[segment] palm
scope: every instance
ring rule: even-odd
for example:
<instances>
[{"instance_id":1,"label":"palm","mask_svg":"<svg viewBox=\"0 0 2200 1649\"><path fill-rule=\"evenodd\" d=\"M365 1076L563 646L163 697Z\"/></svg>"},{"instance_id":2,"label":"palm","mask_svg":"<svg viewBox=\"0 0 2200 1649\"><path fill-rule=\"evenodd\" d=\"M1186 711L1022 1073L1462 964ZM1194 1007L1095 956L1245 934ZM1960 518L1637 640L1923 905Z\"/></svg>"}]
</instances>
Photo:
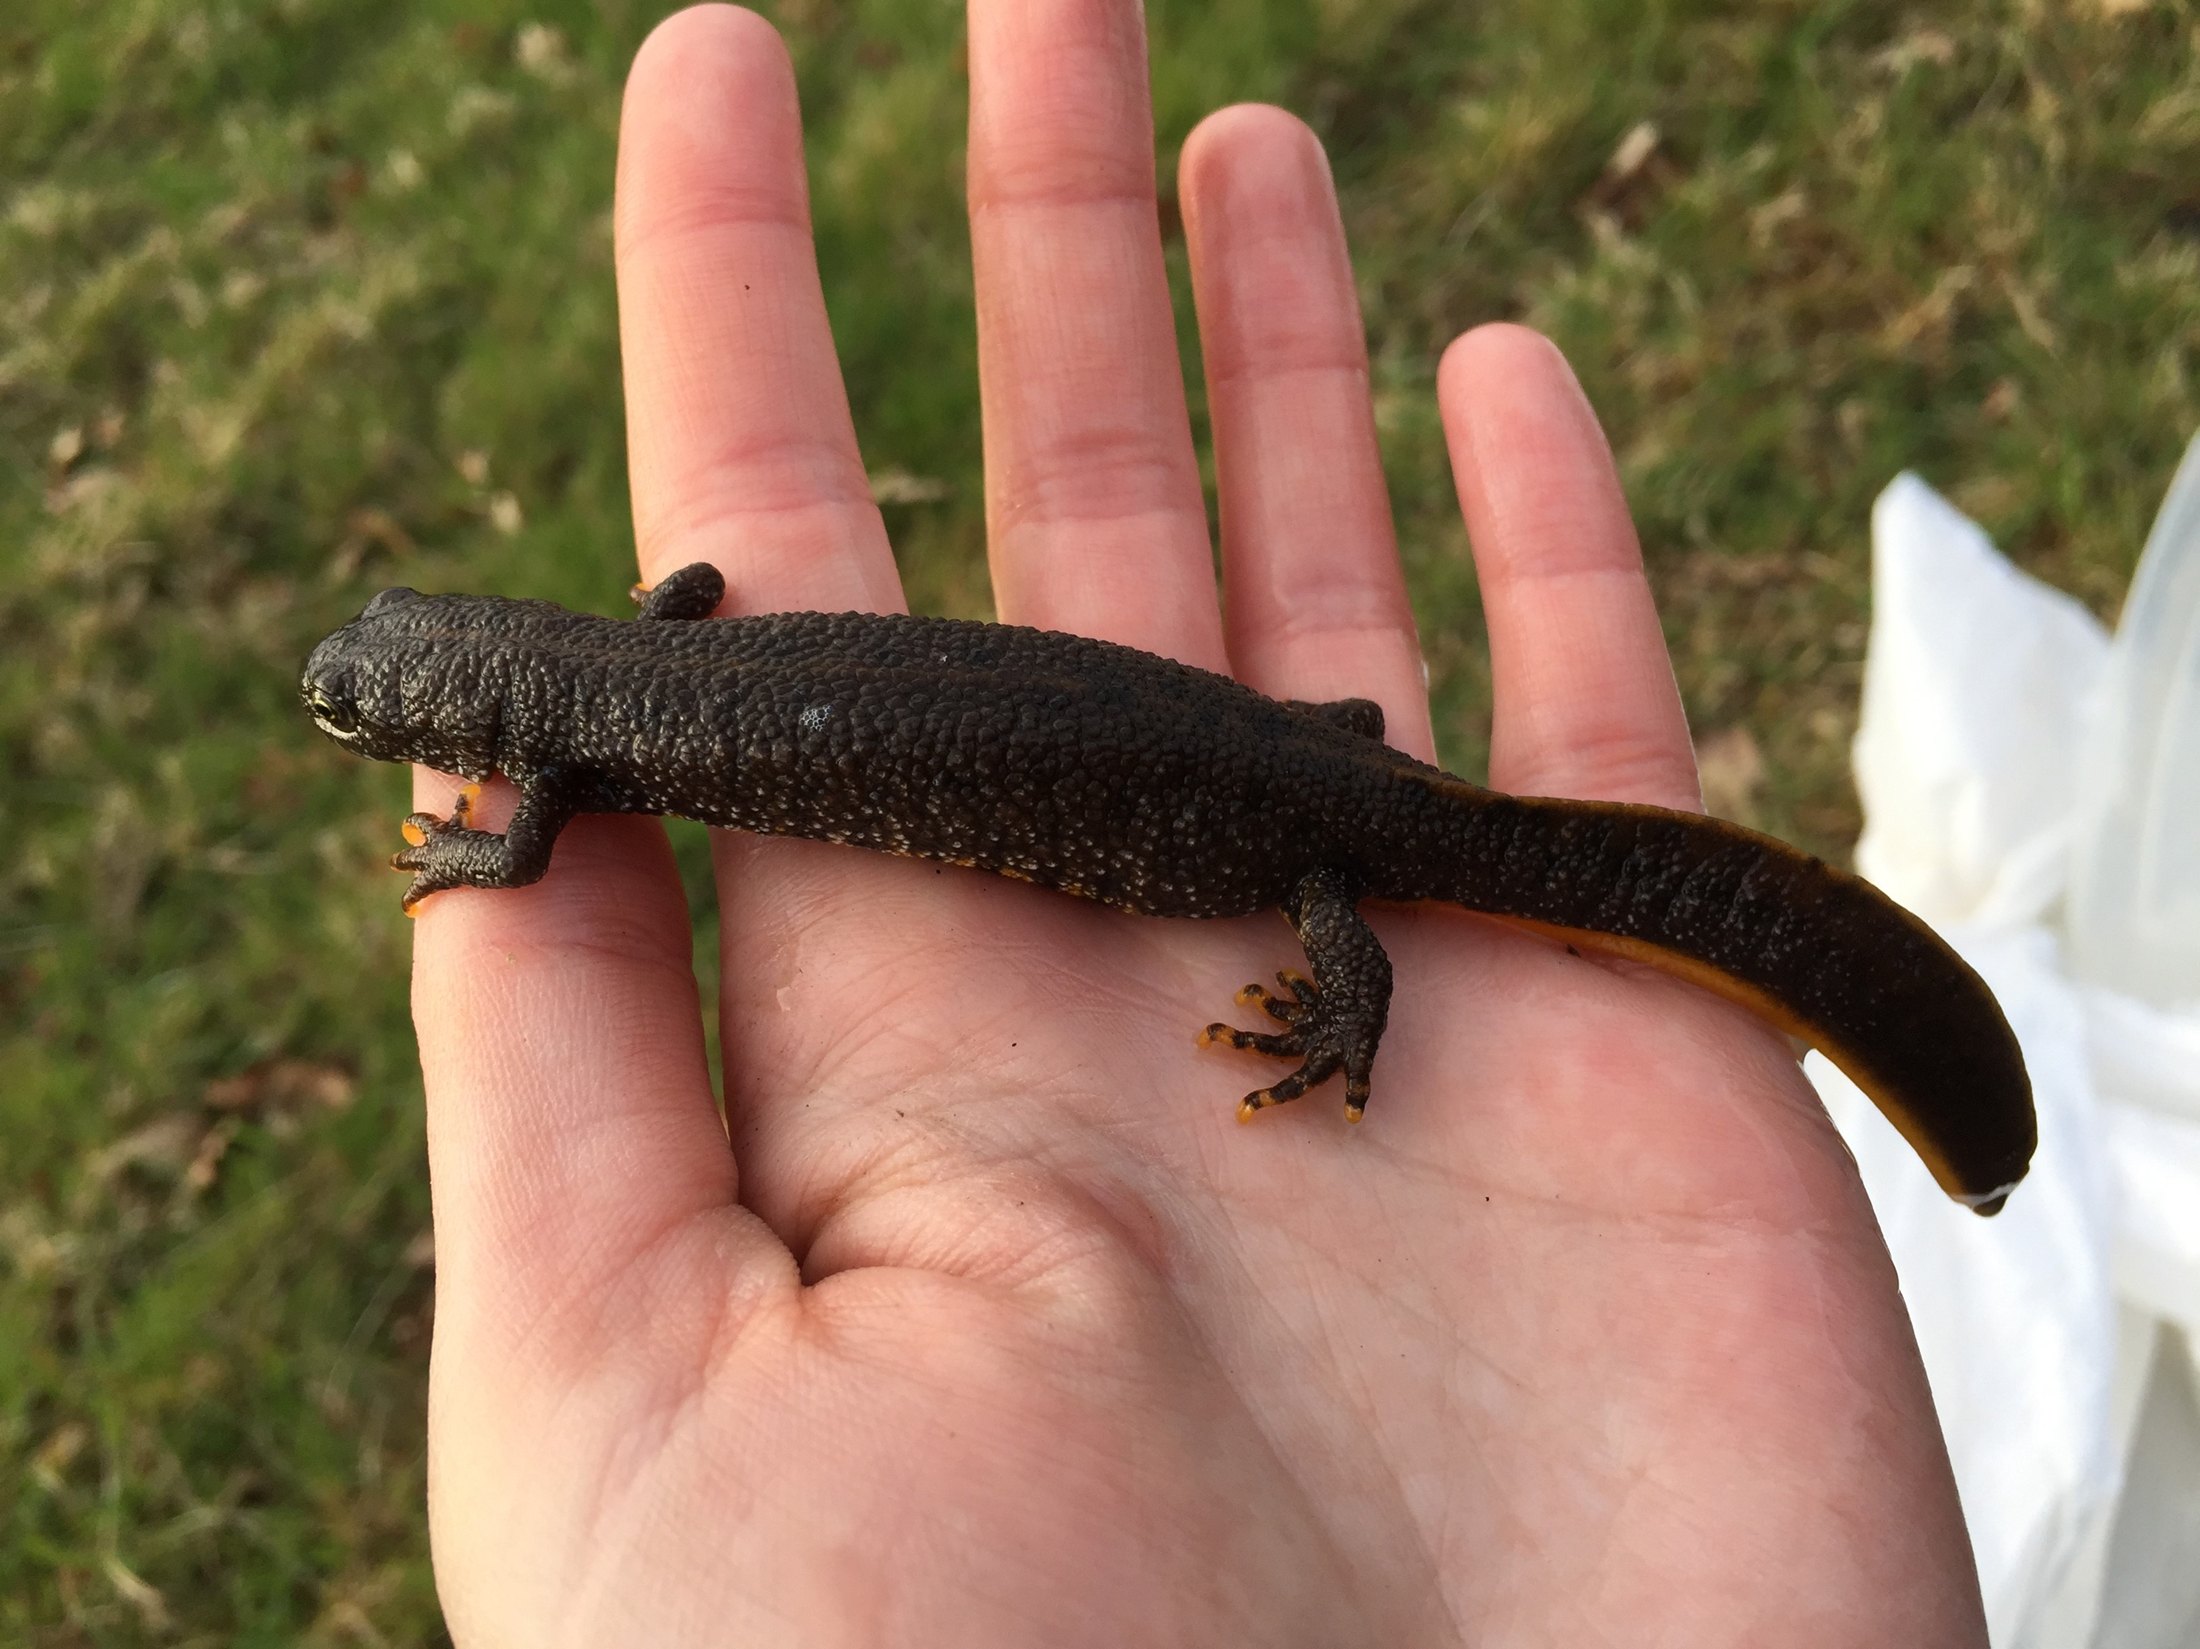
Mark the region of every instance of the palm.
<instances>
[{"instance_id":1,"label":"palm","mask_svg":"<svg viewBox=\"0 0 2200 1649\"><path fill-rule=\"evenodd\" d=\"M422 915L419 967L442 1263L432 1431L438 1570L461 1641L940 1643L1952 1642L1979 1630L1953 1497L1889 1268L1845 1158L1782 1045L1724 1004L1453 911L1375 912L1400 984L1367 1124L1348 1132L1332 1089L1239 1128L1231 1101L1279 1069L1192 1042L1238 985L1300 960L1280 917L1205 924L1136 920L1009 882L809 843L721 840L728 1153L708 1098L670 860L647 821L581 820L537 891L438 898ZM875 521L812 453L843 438L816 395L702 416L677 394L698 321L661 296L712 254L652 233L697 198L681 166L764 152L729 229L764 266L788 251L768 156L788 141L780 66L752 18L688 16L638 63L622 169L623 288L645 565L688 560L697 519L747 520L709 542L747 608L892 601ZM1600 447L1567 413L1561 368L1514 334L1463 348L1511 365L1521 452L1467 452L1462 467L1500 663L1499 782L1676 801L1688 755ZM1161 478L1151 510L1124 512L1126 426L1068 431L1019 335L1016 276L1048 251L981 227L996 583L1006 617L1098 631L1220 667L1226 644L1211 603L1154 601L1205 579L1204 525ZM1373 539L1294 611L1288 549L1229 543L1228 659L1268 691L1382 696L1399 742L1427 747L1411 640L1364 451L1340 441L1316 489ZM1276 116L1235 114L1193 143L1185 182L1212 364L1264 253L1243 222L1245 179L1305 161ZM1229 441L1260 422L1255 389L1217 389L1226 522L1277 509L1275 463ZM1550 690L1533 656L1541 626L1623 637L1601 669L1620 709ZM972 15L975 95L1002 103L1049 25L984 6ZM1139 67L1110 4L1045 9L1118 84ZM1538 568L1537 498L1582 496L1583 565ZM1313 292L1279 345L1240 340L1247 385L1338 318L1338 294ZM1047 158L993 153L974 119L973 199L994 207ZM1049 577L1050 555L1133 545L1165 558L1094 582ZM1322 264L1335 225L1282 212L1276 270ZM756 337L717 339L727 379L758 370Z\"/></svg>"}]
</instances>

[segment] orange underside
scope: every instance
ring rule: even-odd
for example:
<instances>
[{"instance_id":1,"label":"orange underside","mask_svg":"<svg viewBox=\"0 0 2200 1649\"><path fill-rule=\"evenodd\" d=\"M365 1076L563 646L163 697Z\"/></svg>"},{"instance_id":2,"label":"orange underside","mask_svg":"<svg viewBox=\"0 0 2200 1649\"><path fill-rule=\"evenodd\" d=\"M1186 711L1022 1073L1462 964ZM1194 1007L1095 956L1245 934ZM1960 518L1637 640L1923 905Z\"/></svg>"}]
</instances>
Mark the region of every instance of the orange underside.
<instances>
[{"instance_id":1,"label":"orange underside","mask_svg":"<svg viewBox=\"0 0 2200 1649\"><path fill-rule=\"evenodd\" d=\"M1933 1138L1918 1115L1900 1096L1872 1079L1856 1054L1822 1029L1799 1018L1786 1005L1761 990L1694 957L1639 940L1507 916L1505 921L1588 951L1642 963L1731 1000L1771 1024L1818 1049L1862 1090L1915 1151L1944 1191L1971 1206L1983 1200L1978 1189L1964 1184L1956 1175L1943 1147Z\"/></svg>"}]
</instances>

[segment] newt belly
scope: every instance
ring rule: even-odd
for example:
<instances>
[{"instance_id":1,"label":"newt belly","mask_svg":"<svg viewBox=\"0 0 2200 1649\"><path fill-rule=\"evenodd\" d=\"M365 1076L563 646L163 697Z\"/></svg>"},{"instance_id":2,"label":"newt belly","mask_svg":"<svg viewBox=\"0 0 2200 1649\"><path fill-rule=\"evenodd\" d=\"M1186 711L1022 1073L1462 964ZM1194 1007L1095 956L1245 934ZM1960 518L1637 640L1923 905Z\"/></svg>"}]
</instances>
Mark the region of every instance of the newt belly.
<instances>
[{"instance_id":1,"label":"newt belly","mask_svg":"<svg viewBox=\"0 0 2200 1649\"><path fill-rule=\"evenodd\" d=\"M393 861L415 873L406 904L451 886L510 887L539 879L563 824L578 812L655 812L980 867L1151 916L1231 916L1280 907L1300 936L1313 976L1284 975L1284 994L1244 991L1275 1023L1262 1034L1211 1024L1206 1038L1301 1061L1296 1071L1242 1102L1247 1117L1342 1072L1349 1117L1363 1112L1391 993L1390 963L1356 907L1363 898L1446 901L1654 965L1727 996L1821 1049L1882 1108L1952 1196L1990 1215L2025 1172L2037 1139L2029 1085L2017 1043L1986 985L1931 929L1859 878L1741 826L1658 808L1494 793L1388 748L1373 703L1280 703L1224 677L1106 642L1025 628L893 615L793 613L713 620L723 580L703 563L662 580L631 623L576 614L543 602L386 591L313 651L300 690L322 731L356 753L516 784L520 805L503 835L471 829L464 812L407 821L420 838Z\"/></svg>"}]
</instances>

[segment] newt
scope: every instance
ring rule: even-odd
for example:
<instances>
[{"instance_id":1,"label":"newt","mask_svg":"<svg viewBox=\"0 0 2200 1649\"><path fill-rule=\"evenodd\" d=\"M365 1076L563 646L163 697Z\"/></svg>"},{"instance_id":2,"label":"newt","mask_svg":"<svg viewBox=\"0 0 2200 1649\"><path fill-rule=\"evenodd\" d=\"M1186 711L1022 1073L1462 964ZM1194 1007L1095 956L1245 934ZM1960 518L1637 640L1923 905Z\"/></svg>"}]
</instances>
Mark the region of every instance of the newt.
<instances>
[{"instance_id":1,"label":"newt","mask_svg":"<svg viewBox=\"0 0 2200 1649\"><path fill-rule=\"evenodd\" d=\"M413 873L405 908L444 888L518 888L544 876L560 829L578 813L671 814L726 828L812 838L984 869L1147 916L1214 919L1280 908L1296 932L1312 971L1238 993L1275 1022L1263 1033L1212 1023L1200 1038L1300 1063L1240 1103L1243 1119L1343 1073L1347 1117L1363 1115L1392 992L1391 963L1358 908L1362 901L1442 901L1524 925L1583 949L1646 962L1734 1000L1826 1053L1893 1121L1949 1194L1984 1215L1997 1212L2029 1166L2037 1129L2022 1053L1989 988L1927 925L1860 878L1738 824L1652 806L1501 794L1390 749L1376 703L1278 701L1220 675L1101 640L1007 625L897 615L795 612L713 619L725 585L715 567L696 563L660 580L630 622L575 613L545 601L384 590L310 654L300 696L321 731L355 754L515 784L518 807L502 835L472 828L464 797L448 817L412 814L394 866Z\"/></svg>"}]
</instances>

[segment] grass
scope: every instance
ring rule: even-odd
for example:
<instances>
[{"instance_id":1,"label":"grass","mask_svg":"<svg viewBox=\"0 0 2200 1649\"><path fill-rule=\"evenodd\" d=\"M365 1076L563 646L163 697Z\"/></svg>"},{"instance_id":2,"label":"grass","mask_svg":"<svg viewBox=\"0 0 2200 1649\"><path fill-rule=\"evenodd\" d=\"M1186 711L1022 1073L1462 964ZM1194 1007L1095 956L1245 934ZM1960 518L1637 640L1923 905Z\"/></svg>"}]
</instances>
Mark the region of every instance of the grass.
<instances>
[{"instance_id":1,"label":"grass","mask_svg":"<svg viewBox=\"0 0 2200 1649\"><path fill-rule=\"evenodd\" d=\"M405 1011L406 937L383 858L404 785L316 739L292 701L305 648L384 582L533 593L613 612L630 572L608 218L619 80L659 8L621 0L388 0L15 0L0 23L0 1340L0 1640L34 1645L440 1642L423 1522L423 1393L433 1294L418 1085ZM1487 653L1432 404L1436 352L1463 326L1505 315L1543 326L1568 350L1613 434L1721 808L1824 852L1844 852L1858 821L1844 771L1866 624L1866 507L1896 469L1915 466L1979 517L2020 562L2111 616L2178 451L2200 417L2200 49L2184 9L2118 0L1898 5L1870 0L1156 0L1151 25L1163 174L1198 116L1237 98L1280 100L1313 121L1333 152L1367 313L1387 462L1451 763L1473 773L1487 748ZM986 613L971 284L959 204L964 86L957 14L942 0L784 0L806 110L824 279L870 467L937 483L887 512L919 608ZM682 850L710 948L700 839ZM1180 234L1170 251L1191 350Z\"/></svg>"}]
</instances>

